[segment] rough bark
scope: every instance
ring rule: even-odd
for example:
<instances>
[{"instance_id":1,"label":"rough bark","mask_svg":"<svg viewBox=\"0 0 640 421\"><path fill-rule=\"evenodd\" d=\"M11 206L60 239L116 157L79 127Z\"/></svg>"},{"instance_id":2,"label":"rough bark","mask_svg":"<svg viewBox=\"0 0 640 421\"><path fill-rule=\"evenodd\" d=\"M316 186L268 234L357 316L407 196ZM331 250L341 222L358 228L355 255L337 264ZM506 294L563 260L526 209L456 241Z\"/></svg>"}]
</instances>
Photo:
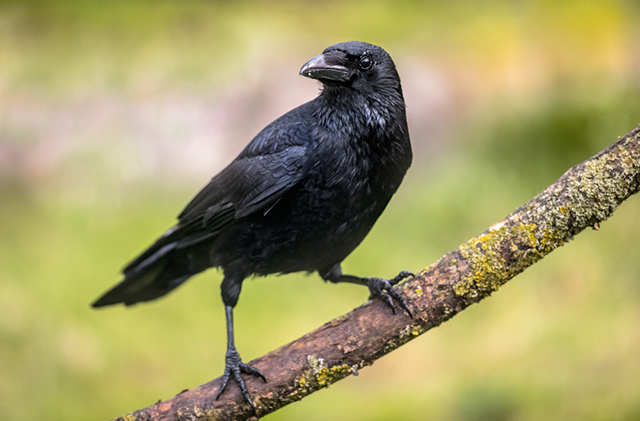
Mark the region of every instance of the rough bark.
<instances>
[{"instance_id":1,"label":"rough bark","mask_svg":"<svg viewBox=\"0 0 640 421\"><path fill-rule=\"evenodd\" d=\"M280 348L250 362L267 376L267 384L251 376L244 377L257 408L257 416L263 416L331 384L371 364L377 359L452 317L470 305L486 297L516 275L588 227L599 228L599 223L610 217L619 204L640 189L640 126L592 158L570 169L552 185L502 220L431 265L415 276L397 286L407 299L413 315L413 320L403 313L390 317L388 308L379 300L371 301ZM215 398L220 382L219 378L194 389L182 392L171 399L123 416L117 420L243 420L255 417L249 405L243 401L237 387L231 386L217 402Z\"/></svg>"}]
</instances>

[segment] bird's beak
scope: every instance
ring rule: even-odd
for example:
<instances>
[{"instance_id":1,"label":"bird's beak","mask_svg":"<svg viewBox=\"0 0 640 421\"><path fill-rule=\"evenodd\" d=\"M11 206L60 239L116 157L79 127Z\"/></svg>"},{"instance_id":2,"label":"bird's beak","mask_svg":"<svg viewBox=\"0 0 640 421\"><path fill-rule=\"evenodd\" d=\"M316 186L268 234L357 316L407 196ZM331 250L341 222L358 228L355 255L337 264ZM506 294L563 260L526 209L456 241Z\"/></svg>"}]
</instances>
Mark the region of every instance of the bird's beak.
<instances>
[{"instance_id":1,"label":"bird's beak","mask_svg":"<svg viewBox=\"0 0 640 421\"><path fill-rule=\"evenodd\" d=\"M299 73L301 75L322 81L324 80L344 82L348 81L350 76L349 70L344 66L328 64L325 59L325 55L320 55L311 59L303 65Z\"/></svg>"}]
</instances>

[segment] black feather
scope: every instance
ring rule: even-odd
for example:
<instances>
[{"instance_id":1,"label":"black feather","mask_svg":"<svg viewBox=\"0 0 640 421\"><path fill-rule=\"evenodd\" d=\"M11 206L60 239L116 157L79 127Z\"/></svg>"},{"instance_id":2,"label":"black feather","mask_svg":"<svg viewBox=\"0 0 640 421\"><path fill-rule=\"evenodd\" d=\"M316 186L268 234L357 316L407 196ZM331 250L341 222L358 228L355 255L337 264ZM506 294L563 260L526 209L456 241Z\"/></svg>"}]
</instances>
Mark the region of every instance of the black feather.
<instances>
[{"instance_id":1,"label":"black feather","mask_svg":"<svg viewBox=\"0 0 640 421\"><path fill-rule=\"evenodd\" d=\"M233 161L201 190L179 215L177 224L123 270L124 280L93 304L99 306L121 303L128 305L160 297L178 286L191 276L210 267L222 267L226 278L235 280L223 285L223 295L238 297L240 284L246 276L301 271L319 271L339 264L365 237L399 186L411 162L411 150L400 81L394 63L381 47L359 42L348 42L329 47L322 56L332 68L325 72L308 73L323 82L323 90L317 98L287 113L264 128ZM365 69L358 63L365 56L374 62L373 68ZM331 69L340 69L340 73L331 73Z\"/></svg>"}]
</instances>

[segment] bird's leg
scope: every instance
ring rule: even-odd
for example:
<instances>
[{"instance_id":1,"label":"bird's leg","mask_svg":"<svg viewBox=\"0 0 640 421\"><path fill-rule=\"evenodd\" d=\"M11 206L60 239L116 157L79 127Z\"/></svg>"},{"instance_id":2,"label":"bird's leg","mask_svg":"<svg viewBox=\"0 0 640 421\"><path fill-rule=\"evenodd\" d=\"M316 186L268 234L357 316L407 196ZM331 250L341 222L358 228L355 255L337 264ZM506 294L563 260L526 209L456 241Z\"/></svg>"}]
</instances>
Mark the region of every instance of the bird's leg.
<instances>
[{"instance_id":1,"label":"bird's leg","mask_svg":"<svg viewBox=\"0 0 640 421\"><path fill-rule=\"evenodd\" d=\"M380 299L389 307L395 315L394 299L399 306L407 312L410 317L413 317L404 297L393 287L403 279L414 275L407 271L400 272L397 276L390 280L374 277L359 277L351 275L343 275L339 264L325 270L319 271L323 279L335 283L345 282L368 286L370 293L370 299L375 298Z\"/></svg>"},{"instance_id":2,"label":"bird's leg","mask_svg":"<svg viewBox=\"0 0 640 421\"><path fill-rule=\"evenodd\" d=\"M244 373L259 377L266 382L266 378L258 369L243 363L239 354L235 347L234 340L233 317L233 306L229 305L225 305L227 332L227 337L228 341L225 362L225 369L219 391L216 397L216 401L225 390L229 380L232 377L239 387L244 398L251 406L255 413L255 407L251 399L242 377L239 373Z\"/></svg>"}]
</instances>

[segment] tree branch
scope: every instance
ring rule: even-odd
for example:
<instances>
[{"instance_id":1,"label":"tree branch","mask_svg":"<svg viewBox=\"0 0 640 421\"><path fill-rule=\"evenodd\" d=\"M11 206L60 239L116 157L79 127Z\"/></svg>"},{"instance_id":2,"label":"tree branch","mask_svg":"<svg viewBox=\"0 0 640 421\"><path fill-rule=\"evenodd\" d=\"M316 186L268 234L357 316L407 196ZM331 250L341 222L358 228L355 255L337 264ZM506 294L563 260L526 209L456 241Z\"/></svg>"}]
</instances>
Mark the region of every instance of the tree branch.
<instances>
[{"instance_id":1,"label":"tree branch","mask_svg":"<svg viewBox=\"0 0 640 421\"><path fill-rule=\"evenodd\" d=\"M608 218L623 201L640 189L640 125L637 128L592 158L570 169L552 185L504 219L462 245L398 287L407 299L414 317L410 318L401 312L390 318L389 309L380 301L370 301L295 341L250 362L267 376L267 384L251 376L245 379L259 416L263 416L335 382L371 364L377 359L452 317L470 305L486 297L516 275L588 227L598 228L600 222ZM117 420L246 420L255 416L240 394L238 388L231 386L217 402L215 396L220 383L220 377L194 389L182 392L171 399L123 416Z\"/></svg>"}]
</instances>

